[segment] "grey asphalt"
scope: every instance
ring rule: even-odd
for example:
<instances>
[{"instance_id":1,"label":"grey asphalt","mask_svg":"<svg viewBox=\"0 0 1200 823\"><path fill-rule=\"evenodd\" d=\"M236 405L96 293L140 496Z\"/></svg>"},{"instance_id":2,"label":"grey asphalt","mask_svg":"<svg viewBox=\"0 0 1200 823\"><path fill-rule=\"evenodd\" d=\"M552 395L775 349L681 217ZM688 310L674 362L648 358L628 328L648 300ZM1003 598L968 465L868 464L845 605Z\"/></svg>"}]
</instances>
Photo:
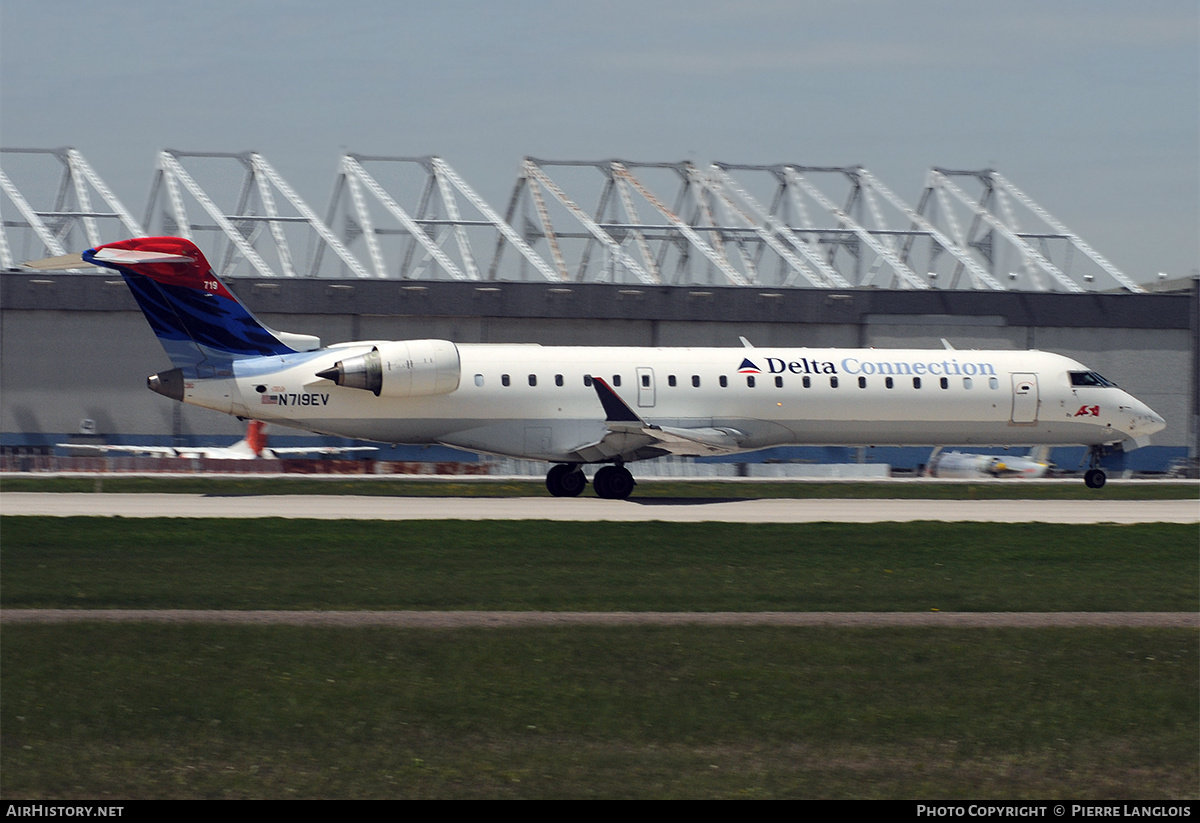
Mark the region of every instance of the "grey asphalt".
<instances>
[{"instance_id":1,"label":"grey asphalt","mask_svg":"<svg viewBox=\"0 0 1200 823\"><path fill-rule=\"evenodd\" d=\"M497 519L501 520L721 522L761 523L942 521L1079 523L1138 523L1149 522L1200 523L1200 500L1036 500L804 499L698 500L648 498L619 501L590 498L377 497L346 495L277 495L217 496L176 494L38 493L0 493L0 514L9 515L254 518L258 517L407 520L422 519Z\"/></svg>"}]
</instances>

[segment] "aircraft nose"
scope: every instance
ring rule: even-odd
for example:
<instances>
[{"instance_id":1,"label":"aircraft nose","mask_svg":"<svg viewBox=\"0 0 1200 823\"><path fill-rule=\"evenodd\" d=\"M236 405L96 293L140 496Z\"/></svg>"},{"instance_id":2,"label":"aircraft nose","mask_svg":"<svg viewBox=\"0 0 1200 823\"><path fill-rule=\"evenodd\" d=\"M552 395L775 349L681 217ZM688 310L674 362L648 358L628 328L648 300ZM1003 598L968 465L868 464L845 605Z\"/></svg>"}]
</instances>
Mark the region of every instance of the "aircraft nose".
<instances>
[{"instance_id":1,"label":"aircraft nose","mask_svg":"<svg viewBox=\"0 0 1200 823\"><path fill-rule=\"evenodd\" d=\"M1134 418L1133 424L1138 436L1146 436L1160 431L1165 428L1166 422L1164 418L1142 403L1140 408Z\"/></svg>"}]
</instances>

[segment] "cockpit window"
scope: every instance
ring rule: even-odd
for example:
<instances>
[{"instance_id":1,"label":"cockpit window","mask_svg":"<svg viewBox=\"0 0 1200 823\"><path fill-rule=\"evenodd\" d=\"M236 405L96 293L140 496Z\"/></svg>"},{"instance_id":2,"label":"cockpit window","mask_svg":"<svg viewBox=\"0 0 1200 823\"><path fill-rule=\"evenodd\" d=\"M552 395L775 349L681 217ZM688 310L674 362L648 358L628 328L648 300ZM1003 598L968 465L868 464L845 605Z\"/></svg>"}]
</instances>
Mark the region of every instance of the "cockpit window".
<instances>
[{"instance_id":1,"label":"cockpit window","mask_svg":"<svg viewBox=\"0 0 1200 823\"><path fill-rule=\"evenodd\" d=\"M1116 385L1099 374L1095 372L1070 372L1071 385L1075 387L1116 387Z\"/></svg>"}]
</instances>

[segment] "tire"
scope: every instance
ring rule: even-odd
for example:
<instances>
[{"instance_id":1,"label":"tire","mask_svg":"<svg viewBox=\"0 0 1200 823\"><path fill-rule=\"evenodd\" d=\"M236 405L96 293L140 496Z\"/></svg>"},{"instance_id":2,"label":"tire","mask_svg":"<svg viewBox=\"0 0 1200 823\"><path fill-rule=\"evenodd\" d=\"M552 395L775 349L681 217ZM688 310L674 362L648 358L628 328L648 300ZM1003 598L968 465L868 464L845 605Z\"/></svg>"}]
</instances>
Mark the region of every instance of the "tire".
<instances>
[{"instance_id":1,"label":"tire","mask_svg":"<svg viewBox=\"0 0 1200 823\"><path fill-rule=\"evenodd\" d=\"M598 496L607 499L625 499L629 497L636 484L630 472L623 467L606 466L598 470L593 480L593 485Z\"/></svg>"},{"instance_id":2,"label":"tire","mask_svg":"<svg viewBox=\"0 0 1200 823\"><path fill-rule=\"evenodd\" d=\"M573 497L578 497L583 491L587 484L587 481L583 471L576 466L570 466L568 471L561 476L560 487L564 493L560 496Z\"/></svg>"},{"instance_id":3,"label":"tire","mask_svg":"<svg viewBox=\"0 0 1200 823\"><path fill-rule=\"evenodd\" d=\"M1085 474L1085 485L1091 489L1101 489L1105 484L1107 479L1105 472L1099 469L1090 469Z\"/></svg>"},{"instance_id":4,"label":"tire","mask_svg":"<svg viewBox=\"0 0 1200 823\"><path fill-rule=\"evenodd\" d=\"M550 469L546 478L546 487L552 496L561 497L575 497L582 493L587 481L582 472L577 466L566 464L559 464Z\"/></svg>"}]
</instances>

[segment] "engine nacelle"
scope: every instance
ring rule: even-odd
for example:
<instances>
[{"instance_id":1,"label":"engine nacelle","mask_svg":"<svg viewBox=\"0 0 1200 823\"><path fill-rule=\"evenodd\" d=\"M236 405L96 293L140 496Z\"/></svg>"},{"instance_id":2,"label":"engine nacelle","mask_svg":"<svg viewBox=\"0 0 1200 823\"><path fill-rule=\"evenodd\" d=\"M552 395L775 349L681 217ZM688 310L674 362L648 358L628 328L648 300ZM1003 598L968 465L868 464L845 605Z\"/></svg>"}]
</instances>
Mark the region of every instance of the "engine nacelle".
<instances>
[{"instance_id":1,"label":"engine nacelle","mask_svg":"<svg viewBox=\"0 0 1200 823\"><path fill-rule=\"evenodd\" d=\"M331 380L339 386L370 391L375 395L398 398L428 396L448 393L457 389L460 379L460 360L457 348L452 342L441 340L413 340L409 341L394 341L377 345L368 353L337 361L332 368L319 372L316 376Z\"/></svg>"}]
</instances>

